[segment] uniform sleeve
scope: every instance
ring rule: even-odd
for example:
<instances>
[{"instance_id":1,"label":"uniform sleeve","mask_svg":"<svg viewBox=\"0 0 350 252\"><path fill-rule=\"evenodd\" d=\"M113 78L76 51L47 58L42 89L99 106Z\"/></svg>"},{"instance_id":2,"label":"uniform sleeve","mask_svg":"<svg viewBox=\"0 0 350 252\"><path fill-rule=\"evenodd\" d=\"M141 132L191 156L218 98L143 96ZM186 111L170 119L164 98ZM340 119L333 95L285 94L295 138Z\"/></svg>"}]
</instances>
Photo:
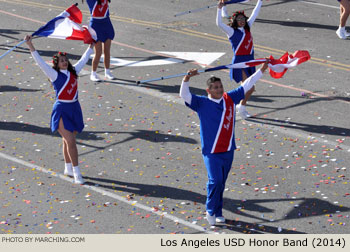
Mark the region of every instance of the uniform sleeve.
<instances>
[{"instance_id":1,"label":"uniform sleeve","mask_svg":"<svg viewBox=\"0 0 350 252\"><path fill-rule=\"evenodd\" d=\"M192 98L191 96L191 102L190 104L186 102L185 103L186 106L197 112L199 112L201 108L202 101L202 97L200 96L194 95L196 94L191 94Z\"/></svg>"},{"instance_id":2,"label":"uniform sleeve","mask_svg":"<svg viewBox=\"0 0 350 252\"><path fill-rule=\"evenodd\" d=\"M234 33L234 29L230 27L222 22L222 9L217 8L216 25L226 34L228 38L232 37L232 36Z\"/></svg>"},{"instance_id":3,"label":"uniform sleeve","mask_svg":"<svg viewBox=\"0 0 350 252\"><path fill-rule=\"evenodd\" d=\"M260 69L257 71L243 82L242 86L244 89L244 93L248 92L262 76L263 74Z\"/></svg>"},{"instance_id":4,"label":"uniform sleeve","mask_svg":"<svg viewBox=\"0 0 350 252\"><path fill-rule=\"evenodd\" d=\"M76 73L79 74L79 73L83 68L89 59L91 54L92 54L93 51L94 50L89 47L88 48L83 55L79 61L74 65Z\"/></svg>"},{"instance_id":5,"label":"uniform sleeve","mask_svg":"<svg viewBox=\"0 0 350 252\"><path fill-rule=\"evenodd\" d=\"M58 74L56 70L55 70L50 66L40 57L39 53L36 50L32 52L31 53L33 57L33 58L36 62L40 68L48 78L49 78L51 82L54 82L57 78Z\"/></svg>"},{"instance_id":6,"label":"uniform sleeve","mask_svg":"<svg viewBox=\"0 0 350 252\"><path fill-rule=\"evenodd\" d=\"M260 9L262 5L262 0L258 0L257 4L254 9L252 13L247 22L249 23L247 24L251 27L254 22L256 19L260 11Z\"/></svg>"},{"instance_id":7,"label":"uniform sleeve","mask_svg":"<svg viewBox=\"0 0 350 252\"><path fill-rule=\"evenodd\" d=\"M189 86L189 82L185 82L183 80L180 88L180 92L179 94L180 96L186 103L191 104L192 96L191 92L190 94Z\"/></svg>"},{"instance_id":8,"label":"uniform sleeve","mask_svg":"<svg viewBox=\"0 0 350 252\"><path fill-rule=\"evenodd\" d=\"M243 100L245 97L244 88L241 86L228 92L227 93L231 98L233 100L234 104L239 104L241 100Z\"/></svg>"}]
</instances>

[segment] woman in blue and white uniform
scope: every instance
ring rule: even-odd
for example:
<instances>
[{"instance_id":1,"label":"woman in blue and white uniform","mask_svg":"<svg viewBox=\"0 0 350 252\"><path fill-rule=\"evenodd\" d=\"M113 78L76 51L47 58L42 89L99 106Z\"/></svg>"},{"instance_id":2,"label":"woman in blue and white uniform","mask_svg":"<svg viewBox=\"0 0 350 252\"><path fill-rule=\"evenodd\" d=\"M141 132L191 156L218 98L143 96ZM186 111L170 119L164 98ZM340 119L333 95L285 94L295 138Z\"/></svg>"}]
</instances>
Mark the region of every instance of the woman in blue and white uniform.
<instances>
[{"instance_id":1,"label":"woman in blue and white uniform","mask_svg":"<svg viewBox=\"0 0 350 252\"><path fill-rule=\"evenodd\" d=\"M223 15L222 10L225 3L225 0L220 0L218 4L217 14L216 21L217 26L226 34L232 46L233 54L232 63L238 63L248 61L254 59L254 53L253 38L250 31L250 28L259 14L262 3L262 0L258 0L257 4L249 18L245 15L243 11L238 11L234 13L231 19L232 21L228 26L222 22L222 17ZM241 83L255 72L255 67L249 67L251 68L237 69L231 69L230 74L231 80L235 80L237 83ZM250 117L249 113L246 110L245 106L252 93L254 92L254 87L246 93L245 98L237 107L237 109L243 119Z\"/></svg>"},{"instance_id":2,"label":"woman in blue and white uniform","mask_svg":"<svg viewBox=\"0 0 350 252\"><path fill-rule=\"evenodd\" d=\"M96 72L103 50L104 58L105 74L105 78L111 80L115 79L110 70L110 55L111 43L114 38L115 34L114 29L109 16L109 6L110 0L86 0L91 14L90 23L90 27L94 29L97 35L97 38L95 46L95 55L92 62L92 71L90 77L91 80L97 82L101 81ZM84 0L81 1L84 2Z\"/></svg>"},{"instance_id":3,"label":"woman in blue and white uniform","mask_svg":"<svg viewBox=\"0 0 350 252\"><path fill-rule=\"evenodd\" d=\"M84 125L82 112L78 98L78 83L77 81L79 72L83 69L93 51L94 44L90 45L81 58L74 66L68 60L66 53L58 52L53 56L52 67L47 64L40 56L32 44L32 36L28 35L24 37L34 59L41 69L49 79L51 81L56 93L56 100L53 106L51 117L51 131L54 132L58 131L63 140L63 152L65 163L65 167L64 174L73 177L76 184L82 184L84 183L78 164L78 152L76 144L76 134L82 132Z\"/></svg>"}]
</instances>

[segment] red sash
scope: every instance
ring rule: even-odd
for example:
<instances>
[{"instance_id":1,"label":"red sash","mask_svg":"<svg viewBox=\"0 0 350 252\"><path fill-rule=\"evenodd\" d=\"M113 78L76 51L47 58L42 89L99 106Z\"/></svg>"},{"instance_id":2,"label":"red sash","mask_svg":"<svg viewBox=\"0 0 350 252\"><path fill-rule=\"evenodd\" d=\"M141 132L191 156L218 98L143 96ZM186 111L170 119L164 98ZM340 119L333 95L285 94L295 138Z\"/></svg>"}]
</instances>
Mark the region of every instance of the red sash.
<instances>
[{"instance_id":1,"label":"red sash","mask_svg":"<svg viewBox=\"0 0 350 252\"><path fill-rule=\"evenodd\" d=\"M224 93L223 97L224 107L223 116L221 119L220 125L218 131L211 153L215 153L226 152L230 150L232 141L233 134L234 112L234 103L232 99L226 94L228 93Z\"/></svg>"},{"instance_id":2,"label":"red sash","mask_svg":"<svg viewBox=\"0 0 350 252\"><path fill-rule=\"evenodd\" d=\"M92 12L92 16L95 18L96 17L105 17L108 10L108 4L107 0L102 0L100 5L98 5L97 1L94 7Z\"/></svg>"},{"instance_id":3,"label":"red sash","mask_svg":"<svg viewBox=\"0 0 350 252\"><path fill-rule=\"evenodd\" d=\"M74 75L69 72L66 83L65 83L61 89L58 94L58 100L65 101L74 101L76 100L77 90L78 86L77 79Z\"/></svg>"},{"instance_id":4,"label":"red sash","mask_svg":"<svg viewBox=\"0 0 350 252\"><path fill-rule=\"evenodd\" d=\"M251 34L252 33L247 30L245 30L245 35L243 40L240 44L237 50L236 51L236 55L250 55L252 51L253 45L253 39Z\"/></svg>"}]
</instances>

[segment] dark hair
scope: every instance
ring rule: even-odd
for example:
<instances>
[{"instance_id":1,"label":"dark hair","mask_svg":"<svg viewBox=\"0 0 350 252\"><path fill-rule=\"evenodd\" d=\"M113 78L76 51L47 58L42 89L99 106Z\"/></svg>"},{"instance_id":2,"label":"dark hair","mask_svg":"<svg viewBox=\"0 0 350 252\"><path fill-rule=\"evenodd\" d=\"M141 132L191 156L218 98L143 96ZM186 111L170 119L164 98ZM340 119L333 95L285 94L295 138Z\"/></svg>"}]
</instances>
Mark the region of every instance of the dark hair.
<instances>
[{"instance_id":1,"label":"dark hair","mask_svg":"<svg viewBox=\"0 0 350 252\"><path fill-rule=\"evenodd\" d=\"M60 70L58 66L59 57L63 56L67 58L68 62L68 66L67 70L71 73L76 77L78 77L75 69L68 59L68 58L65 52L60 52L56 53L53 57L53 61L52 59L53 66L52 68L56 70L58 72Z\"/></svg>"},{"instance_id":2,"label":"dark hair","mask_svg":"<svg viewBox=\"0 0 350 252\"><path fill-rule=\"evenodd\" d=\"M97 0L98 4L101 4L101 0ZM82 0L82 3L84 3L84 0ZM111 0L108 0L108 2L111 2Z\"/></svg>"},{"instance_id":3,"label":"dark hair","mask_svg":"<svg viewBox=\"0 0 350 252\"><path fill-rule=\"evenodd\" d=\"M230 26L234 29L238 29L238 24L237 20L236 20L238 16L243 16L245 19L245 24L244 29L250 31L250 28L247 21L248 19L249 18L245 15L244 11L238 11L234 12L230 19L231 23L230 21L229 26Z\"/></svg>"},{"instance_id":4,"label":"dark hair","mask_svg":"<svg viewBox=\"0 0 350 252\"><path fill-rule=\"evenodd\" d=\"M207 81L207 87L210 88L212 84L218 81L222 82L221 81L221 79L217 77L213 76L214 77L210 77Z\"/></svg>"}]
</instances>

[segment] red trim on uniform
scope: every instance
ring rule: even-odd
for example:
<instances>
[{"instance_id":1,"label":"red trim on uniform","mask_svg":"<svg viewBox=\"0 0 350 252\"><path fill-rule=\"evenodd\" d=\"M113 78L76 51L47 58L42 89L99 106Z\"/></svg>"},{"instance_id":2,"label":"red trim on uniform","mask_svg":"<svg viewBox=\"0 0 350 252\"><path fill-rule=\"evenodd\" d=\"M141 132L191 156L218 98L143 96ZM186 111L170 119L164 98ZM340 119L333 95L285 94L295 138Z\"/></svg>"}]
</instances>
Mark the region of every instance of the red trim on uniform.
<instances>
[{"instance_id":1,"label":"red trim on uniform","mask_svg":"<svg viewBox=\"0 0 350 252\"><path fill-rule=\"evenodd\" d=\"M227 93L224 93L223 98L225 102L226 109L222 124L217 142L213 153L227 152L228 151L231 144L231 141L233 132L234 112L234 103L230 96L229 97Z\"/></svg>"},{"instance_id":2,"label":"red trim on uniform","mask_svg":"<svg viewBox=\"0 0 350 252\"><path fill-rule=\"evenodd\" d=\"M252 33L247 30L245 30L245 36L243 41L238 49L237 49L235 54L238 55L250 55L253 47L253 39L251 34Z\"/></svg>"},{"instance_id":3,"label":"red trim on uniform","mask_svg":"<svg viewBox=\"0 0 350 252\"><path fill-rule=\"evenodd\" d=\"M105 17L108 10L108 1L106 0L102 0L100 5L96 3L92 12L92 17Z\"/></svg>"},{"instance_id":4,"label":"red trim on uniform","mask_svg":"<svg viewBox=\"0 0 350 252\"><path fill-rule=\"evenodd\" d=\"M74 100L77 93L78 86L77 79L73 74L70 74L70 78L67 84L62 88L64 88L60 93L58 97L59 100L65 100L70 101Z\"/></svg>"}]
</instances>

